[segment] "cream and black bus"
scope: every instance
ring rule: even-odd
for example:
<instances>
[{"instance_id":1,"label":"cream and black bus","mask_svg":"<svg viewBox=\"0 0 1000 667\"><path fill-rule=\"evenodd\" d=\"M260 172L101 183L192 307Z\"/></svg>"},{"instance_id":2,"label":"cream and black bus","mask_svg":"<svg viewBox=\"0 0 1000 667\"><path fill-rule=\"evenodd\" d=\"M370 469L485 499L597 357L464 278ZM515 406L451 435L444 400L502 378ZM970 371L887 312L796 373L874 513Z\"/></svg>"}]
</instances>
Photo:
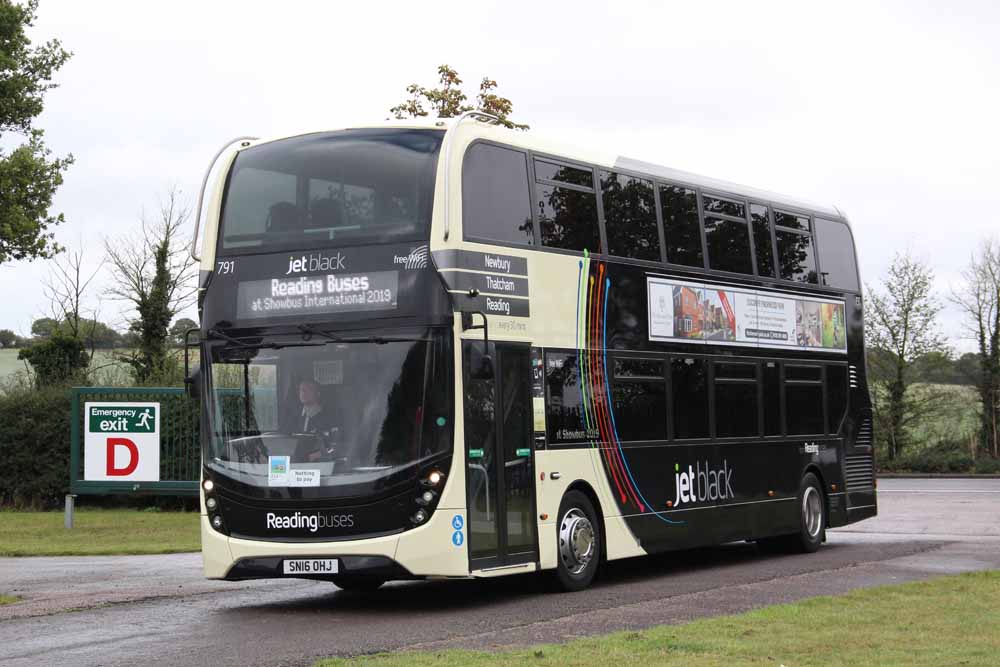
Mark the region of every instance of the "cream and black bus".
<instances>
[{"instance_id":1,"label":"cream and black bus","mask_svg":"<svg viewBox=\"0 0 1000 667\"><path fill-rule=\"evenodd\" d=\"M387 580L492 576L548 570L570 591L589 585L603 561L744 539L814 552L828 529L876 515L871 410L865 375L861 286L851 228L841 211L632 159L558 146L529 133L505 130L480 113L455 119L387 123L266 140L240 139L220 152L206 176L200 257L201 369L188 380L202 405L202 536L205 576L215 579L298 577L328 580L345 589L374 589Z\"/></svg>"}]
</instances>

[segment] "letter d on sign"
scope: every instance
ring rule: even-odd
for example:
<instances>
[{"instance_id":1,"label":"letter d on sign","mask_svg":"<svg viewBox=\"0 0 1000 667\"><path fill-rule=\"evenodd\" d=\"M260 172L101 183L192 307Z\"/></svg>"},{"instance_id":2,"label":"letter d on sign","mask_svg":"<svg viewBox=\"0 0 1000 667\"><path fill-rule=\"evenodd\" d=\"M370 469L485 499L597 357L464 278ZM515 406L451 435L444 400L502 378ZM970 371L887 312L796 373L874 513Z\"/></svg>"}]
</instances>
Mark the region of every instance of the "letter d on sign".
<instances>
[{"instance_id":1,"label":"letter d on sign","mask_svg":"<svg viewBox=\"0 0 1000 667\"><path fill-rule=\"evenodd\" d=\"M126 438L116 437L109 437L107 440L107 461L106 474L109 476L127 476L133 473L138 465L139 461L139 455L138 448L132 440ZM128 451L129 461L124 467L115 467L115 455L116 447L124 447Z\"/></svg>"}]
</instances>

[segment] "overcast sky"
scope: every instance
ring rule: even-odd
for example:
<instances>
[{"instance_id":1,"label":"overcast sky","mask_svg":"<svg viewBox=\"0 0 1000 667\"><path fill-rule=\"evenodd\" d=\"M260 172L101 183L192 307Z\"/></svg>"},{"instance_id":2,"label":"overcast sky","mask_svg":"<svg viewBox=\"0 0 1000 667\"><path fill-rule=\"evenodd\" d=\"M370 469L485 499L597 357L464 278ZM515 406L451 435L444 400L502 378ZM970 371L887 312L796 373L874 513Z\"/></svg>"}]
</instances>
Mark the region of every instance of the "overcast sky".
<instances>
[{"instance_id":1,"label":"overcast sky","mask_svg":"<svg viewBox=\"0 0 1000 667\"><path fill-rule=\"evenodd\" d=\"M135 233L143 207L150 211L172 183L193 201L208 159L228 138L245 134L264 136L383 119L411 82L433 85L437 65L448 62L464 77L471 94L482 75L492 76L515 105L514 119L532 124L532 132L843 208L852 220L859 247L863 281L876 283L895 250L909 250L934 265L944 298L981 238L1000 233L1000 8L996 2L822 3L708 2L404 2L118 2L42 0L34 40L58 37L75 55L56 77L62 87L50 93L39 124L55 154L72 153L76 159L54 204L68 219L56 235L67 247L83 246L92 263L100 260L103 237ZM47 271L44 261L0 266L0 327L27 333L32 319L45 313L40 284ZM970 349L951 307L941 326L960 350ZM119 306L104 300L102 317L120 325Z\"/></svg>"}]
</instances>

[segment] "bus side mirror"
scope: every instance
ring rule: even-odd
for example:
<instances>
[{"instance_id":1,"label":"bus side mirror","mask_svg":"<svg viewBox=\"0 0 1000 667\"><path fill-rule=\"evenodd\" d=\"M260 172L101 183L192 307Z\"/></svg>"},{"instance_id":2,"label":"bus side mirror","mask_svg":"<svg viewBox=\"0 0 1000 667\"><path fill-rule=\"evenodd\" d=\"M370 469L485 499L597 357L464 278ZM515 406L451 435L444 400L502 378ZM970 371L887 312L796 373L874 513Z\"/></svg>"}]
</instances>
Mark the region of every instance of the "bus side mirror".
<instances>
[{"instance_id":1,"label":"bus side mirror","mask_svg":"<svg viewBox=\"0 0 1000 667\"><path fill-rule=\"evenodd\" d=\"M483 329L483 351L477 360L470 359L470 378L476 380L489 380L494 378L495 374L495 369L492 357L489 353L490 347L488 328L488 322L485 313L476 311L478 312L461 312L461 319L463 331L466 330ZM482 320L482 324L478 325L474 325L472 315L477 314L481 316Z\"/></svg>"},{"instance_id":2,"label":"bus side mirror","mask_svg":"<svg viewBox=\"0 0 1000 667\"><path fill-rule=\"evenodd\" d=\"M190 350L192 346L189 336L193 333L198 333L201 331L195 327L186 331L184 335L184 376L185 392L188 397L196 400L200 398L201 364L192 372L190 369Z\"/></svg>"},{"instance_id":3,"label":"bus side mirror","mask_svg":"<svg viewBox=\"0 0 1000 667\"><path fill-rule=\"evenodd\" d=\"M185 376L184 380L185 388L185 393L190 399L200 400L201 376L201 367L199 366L194 369L190 374Z\"/></svg>"}]
</instances>

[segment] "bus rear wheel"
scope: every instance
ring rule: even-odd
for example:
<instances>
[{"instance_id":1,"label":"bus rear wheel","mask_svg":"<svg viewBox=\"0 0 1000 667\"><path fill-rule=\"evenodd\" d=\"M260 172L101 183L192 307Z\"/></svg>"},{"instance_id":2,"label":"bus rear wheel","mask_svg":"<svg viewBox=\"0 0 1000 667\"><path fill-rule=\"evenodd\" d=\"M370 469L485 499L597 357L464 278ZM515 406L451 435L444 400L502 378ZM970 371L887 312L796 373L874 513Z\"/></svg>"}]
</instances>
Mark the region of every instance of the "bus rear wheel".
<instances>
[{"instance_id":1,"label":"bus rear wheel","mask_svg":"<svg viewBox=\"0 0 1000 667\"><path fill-rule=\"evenodd\" d=\"M589 498L579 491L570 491L563 496L558 515L557 530L557 555L556 582L561 590L572 592L581 590L590 585L597 573L602 551L602 534L595 510Z\"/></svg>"},{"instance_id":2,"label":"bus rear wheel","mask_svg":"<svg viewBox=\"0 0 1000 667\"><path fill-rule=\"evenodd\" d=\"M814 473L809 472L804 475L800 487L797 499L800 517L800 529L799 534L791 537L791 545L798 551L809 553L817 551L825 538L826 516L826 501L819 480Z\"/></svg>"},{"instance_id":3,"label":"bus rear wheel","mask_svg":"<svg viewBox=\"0 0 1000 667\"><path fill-rule=\"evenodd\" d=\"M385 583L385 579L377 577L354 575L346 575L333 578L333 583L342 590L354 592L369 592L377 590Z\"/></svg>"}]
</instances>

